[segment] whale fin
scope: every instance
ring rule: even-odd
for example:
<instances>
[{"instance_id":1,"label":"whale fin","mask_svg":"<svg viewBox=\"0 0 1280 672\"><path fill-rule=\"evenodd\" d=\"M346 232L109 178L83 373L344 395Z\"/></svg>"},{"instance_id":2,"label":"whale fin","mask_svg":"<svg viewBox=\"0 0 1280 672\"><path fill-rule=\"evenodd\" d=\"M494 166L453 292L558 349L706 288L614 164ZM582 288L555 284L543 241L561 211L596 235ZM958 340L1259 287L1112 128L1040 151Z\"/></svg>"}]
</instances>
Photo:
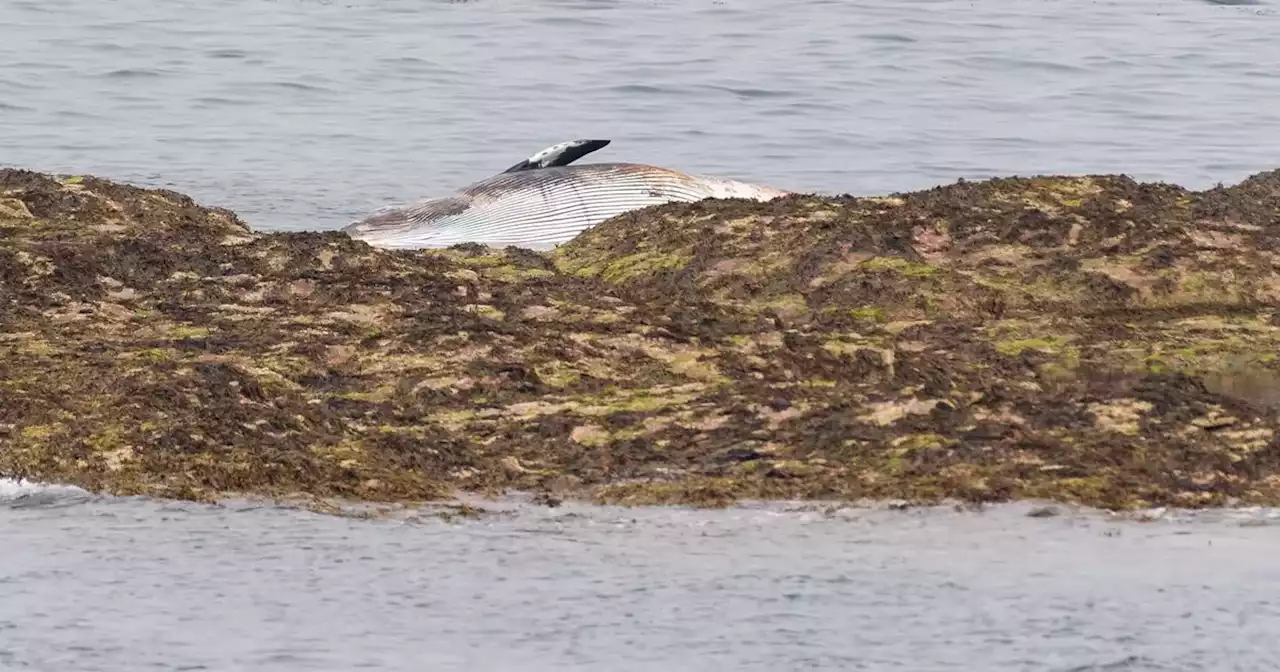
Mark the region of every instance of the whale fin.
<instances>
[{"instance_id":1,"label":"whale fin","mask_svg":"<svg viewBox=\"0 0 1280 672\"><path fill-rule=\"evenodd\" d=\"M604 147L609 144L611 140L572 140L548 147L534 154L528 158L512 166L503 172L508 173L543 168L568 165L579 158Z\"/></svg>"}]
</instances>

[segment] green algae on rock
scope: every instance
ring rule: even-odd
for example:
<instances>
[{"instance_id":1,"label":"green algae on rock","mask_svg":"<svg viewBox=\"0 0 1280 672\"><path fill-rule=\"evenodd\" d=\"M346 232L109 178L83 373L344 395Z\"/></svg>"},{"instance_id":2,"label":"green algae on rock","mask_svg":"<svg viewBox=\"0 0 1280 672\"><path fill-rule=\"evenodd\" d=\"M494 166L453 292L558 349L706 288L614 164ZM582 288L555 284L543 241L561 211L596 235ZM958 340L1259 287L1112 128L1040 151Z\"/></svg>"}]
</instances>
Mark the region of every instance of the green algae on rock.
<instances>
[{"instance_id":1,"label":"green algae on rock","mask_svg":"<svg viewBox=\"0 0 1280 672\"><path fill-rule=\"evenodd\" d=\"M883 198L793 196L766 203L724 200L650 208L609 220L549 254L471 245L436 251L377 251L338 232L255 234L227 210L202 207L178 193L130 187L88 176L61 179L21 170L0 170L0 475L70 483L112 493L207 499L229 492L410 502L442 499L459 489L489 493L510 489L623 503L722 504L745 498L1052 499L1109 507L1280 502L1280 171L1201 192L1114 176L1010 178L958 184Z\"/></svg>"}]
</instances>

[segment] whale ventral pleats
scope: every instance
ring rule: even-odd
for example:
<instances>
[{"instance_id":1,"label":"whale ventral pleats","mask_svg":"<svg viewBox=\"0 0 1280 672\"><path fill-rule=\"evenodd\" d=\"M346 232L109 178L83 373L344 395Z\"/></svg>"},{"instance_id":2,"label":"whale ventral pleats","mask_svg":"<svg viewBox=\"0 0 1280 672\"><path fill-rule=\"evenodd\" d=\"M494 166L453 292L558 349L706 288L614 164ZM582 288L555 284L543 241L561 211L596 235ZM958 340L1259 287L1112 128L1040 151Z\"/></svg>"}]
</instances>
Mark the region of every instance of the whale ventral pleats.
<instances>
[{"instance_id":1,"label":"whale ventral pleats","mask_svg":"<svg viewBox=\"0 0 1280 672\"><path fill-rule=\"evenodd\" d=\"M609 140L579 139L548 147L504 171L456 190L453 195L379 209L369 216L343 227L345 232L373 246L390 249L440 248L463 243L548 249L567 242L589 228L618 215L654 205L675 202L693 202L709 198L747 198L766 201L788 192L769 187L722 178L689 174L668 168L631 163L587 163L568 165L587 154L611 144Z\"/></svg>"},{"instance_id":2,"label":"whale ventral pleats","mask_svg":"<svg viewBox=\"0 0 1280 672\"><path fill-rule=\"evenodd\" d=\"M369 233L429 223L440 218L461 214L471 207L470 199L459 196L449 196L421 202L407 207L385 206L375 211L368 217L345 228L348 233L362 232Z\"/></svg>"}]
</instances>

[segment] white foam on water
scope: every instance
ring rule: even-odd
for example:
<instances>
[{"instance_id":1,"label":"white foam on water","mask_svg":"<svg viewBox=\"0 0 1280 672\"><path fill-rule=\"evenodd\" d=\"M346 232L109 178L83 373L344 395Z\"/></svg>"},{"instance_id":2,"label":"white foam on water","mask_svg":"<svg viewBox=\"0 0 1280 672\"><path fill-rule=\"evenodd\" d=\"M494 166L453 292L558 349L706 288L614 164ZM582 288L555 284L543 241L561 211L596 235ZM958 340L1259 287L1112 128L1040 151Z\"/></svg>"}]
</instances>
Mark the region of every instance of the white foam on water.
<instances>
[{"instance_id":1,"label":"white foam on water","mask_svg":"<svg viewBox=\"0 0 1280 672\"><path fill-rule=\"evenodd\" d=\"M17 479L0 477L0 505L22 500L28 500L34 497L42 499L61 499L67 497L84 497L90 495L87 491L76 486L35 482L21 478Z\"/></svg>"}]
</instances>

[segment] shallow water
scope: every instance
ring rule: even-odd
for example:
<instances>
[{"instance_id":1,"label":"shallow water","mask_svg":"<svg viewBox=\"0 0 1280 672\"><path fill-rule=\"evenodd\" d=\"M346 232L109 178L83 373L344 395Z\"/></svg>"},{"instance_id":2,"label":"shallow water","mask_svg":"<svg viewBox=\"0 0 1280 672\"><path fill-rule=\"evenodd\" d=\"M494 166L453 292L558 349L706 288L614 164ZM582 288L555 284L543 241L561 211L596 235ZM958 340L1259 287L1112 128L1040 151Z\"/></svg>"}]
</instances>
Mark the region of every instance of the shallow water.
<instances>
[{"instance_id":1,"label":"shallow water","mask_svg":"<svg viewBox=\"0 0 1280 672\"><path fill-rule=\"evenodd\" d=\"M1052 518L1027 517L1031 504L1002 505L981 512L768 506L709 511L564 506L552 509L497 502L498 516L457 522L405 512L384 520L359 520L242 503L214 506L96 497L0 482L0 667L15 669L137 670L156 669L352 670L357 669L510 670L900 669L909 670L1266 670L1280 651L1273 630L1280 617L1280 511L1182 513L1143 523L1069 508Z\"/></svg>"},{"instance_id":2,"label":"shallow water","mask_svg":"<svg viewBox=\"0 0 1280 672\"><path fill-rule=\"evenodd\" d=\"M230 0L214 3L189 0L4 0L0 32L0 164L103 176L178 189L205 202L230 207L260 229L328 229L340 226L378 205L445 193L494 173L551 143L578 137L612 137L614 144L587 159L635 161L759 181L795 190L873 194L995 175L1065 172L1120 172L1202 188L1280 166L1280 17L1270 4L1176 0L1149 2L1038 0L1033 2L698 0L549 0L533 3L504 0Z\"/></svg>"}]
</instances>

